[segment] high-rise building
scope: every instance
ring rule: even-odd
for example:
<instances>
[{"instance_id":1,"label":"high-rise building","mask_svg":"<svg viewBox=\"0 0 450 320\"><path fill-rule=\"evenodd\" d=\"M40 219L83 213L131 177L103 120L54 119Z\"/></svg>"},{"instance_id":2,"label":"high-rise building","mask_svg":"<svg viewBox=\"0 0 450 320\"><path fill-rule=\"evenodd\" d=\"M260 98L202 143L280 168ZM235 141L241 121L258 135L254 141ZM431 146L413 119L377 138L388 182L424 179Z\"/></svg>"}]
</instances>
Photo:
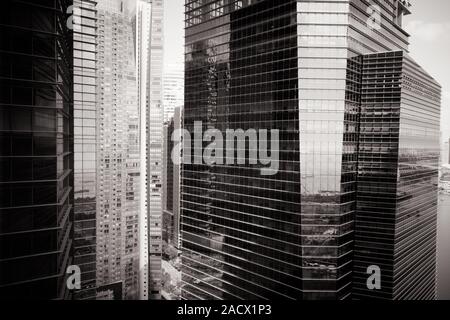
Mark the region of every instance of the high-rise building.
<instances>
[{"instance_id":1,"label":"high-rise building","mask_svg":"<svg viewBox=\"0 0 450 320\"><path fill-rule=\"evenodd\" d=\"M164 165L163 180L163 240L177 249L181 247L179 241L180 223L180 165L173 162L173 152L176 152L175 144L172 138L176 131L181 129L181 108L176 107L173 116L170 122L164 126L164 157L163 161Z\"/></svg>"},{"instance_id":2,"label":"high-rise building","mask_svg":"<svg viewBox=\"0 0 450 320\"><path fill-rule=\"evenodd\" d=\"M147 138L148 83L150 39L151 15L151 5L150 1L137 1L137 5L135 21L136 47L136 56L138 99L140 122L140 150L141 164L140 193L146 196L147 192L148 177L146 164L148 159L147 152L148 148L146 143ZM140 202L139 227L140 258L139 265L140 274L139 297L142 300L148 300L149 296L149 287L148 283L149 279L149 252L148 217L147 213L148 201L147 197L141 197Z\"/></svg>"},{"instance_id":3,"label":"high-rise building","mask_svg":"<svg viewBox=\"0 0 450 320\"><path fill-rule=\"evenodd\" d=\"M74 264L80 267L81 273L81 283L82 289L74 294L74 299L96 299L96 199L97 177L96 148L97 139L96 132L97 122L96 103L96 1L84 0L75 0L73 12L74 16L73 24L74 34L74 158L74 243Z\"/></svg>"},{"instance_id":4,"label":"high-rise building","mask_svg":"<svg viewBox=\"0 0 450 320\"><path fill-rule=\"evenodd\" d=\"M173 122L171 121L164 124L163 133L164 144L163 145L163 190L162 194L163 204L163 219L162 236L162 240L169 244L171 237L172 239L173 231L173 173L173 169L174 165L171 158L171 151L173 148L173 143L171 140L171 134L173 131Z\"/></svg>"},{"instance_id":5,"label":"high-rise building","mask_svg":"<svg viewBox=\"0 0 450 320\"><path fill-rule=\"evenodd\" d=\"M9 0L3 1L0 13L0 206L0 299L66 299L71 297L66 285L66 268L72 264L74 187L73 174L73 55L73 36L66 23L71 14L70 9L71 2L63 0L45 1L19 1Z\"/></svg>"},{"instance_id":6,"label":"high-rise building","mask_svg":"<svg viewBox=\"0 0 450 320\"><path fill-rule=\"evenodd\" d=\"M163 96L164 118L164 123L169 122L174 115L175 108L181 108L184 104L184 64L170 64L164 69L163 82Z\"/></svg>"},{"instance_id":7,"label":"high-rise building","mask_svg":"<svg viewBox=\"0 0 450 320\"><path fill-rule=\"evenodd\" d=\"M162 92L163 45L163 25L164 9L163 0L151 0L150 36L148 62L148 85L146 86L148 102L146 112L146 142L147 168L146 174L147 182L146 190L147 194L148 240L149 294L149 299L160 299L162 268L161 262L162 252L162 183L163 161L163 117Z\"/></svg>"},{"instance_id":8,"label":"high-rise building","mask_svg":"<svg viewBox=\"0 0 450 320\"><path fill-rule=\"evenodd\" d=\"M279 299L414 298L433 298L435 257L436 188L437 164L439 153L439 85L407 56L409 35L402 29L402 16L410 13L410 3L405 0L372 1L344 0L335 2L284 0L212 1L186 1L185 99L184 128L193 133L195 121L202 121L203 130L215 128L223 132L228 129L279 129L279 170L272 176L262 176L259 165L184 164L182 172L181 224L183 277L183 296L187 299ZM362 288L362 273L370 262L380 263L383 290L374 291ZM388 189L379 191L384 173ZM417 121L417 112L423 112L426 122ZM249 155L254 147L249 144L244 147ZM418 267L414 270L405 269L405 264ZM413 207L422 201L423 205L414 212ZM385 202L389 204L389 211L383 212ZM415 248L411 247L417 241L423 241Z\"/></svg>"},{"instance_id":9,"label":"high-rise building","mask_svg":"<svg viewBox=\"0 0 450 320\"><path fill-rule=\"evenodd\" d=\"M97 160L97 286L103 286L123 281L123 299L137 299L139 295L139 226L140 196L146 196L140 193L140 176L141 164L139 128L140 128L135 50L134 17L135 8L132 1L103 0L98 2L97 112L98 121L97 136L98 141Z\"/></svg>"},{"instance_id":10,"label":"high-rise building","mask_svg":"<svg viewBox=\"0 0 450 320\"><path fill-rule=\"evenodd\" d=\"M163 2L159 0L138 0L137 5L135 24L136 46L136 60L138 83L138 101L140 117L140 134L141 176L140 187L142 195L147 197L141 199L140 206L141 215L139 220L140 230L140 242L141 246L140 253L140 299L159 299L161 287L162 227L162 182L163 160L162 156L163 148L163 116L162 93L163 33Z\"/></svg>"},{"instance_id":11,"label":"high-rise building","mask_svg":"<svg viewBox=\"0 0 450 320\"><path fill-rule=\"evenodd\" d=\"M354 264L353 281L353 296L358 299L371 298L402 300L423 300L436 298L436 244L438 193L438 179L440 152L440 102L441 90L440 85L403 51L369 54L362 57L361 101L358 158L357 204L354 229L355 233L353 255ZM378 266L382 272L380 290L370 290L367 286L367 271L370 266Z\"/></svg>"}]
</instances>

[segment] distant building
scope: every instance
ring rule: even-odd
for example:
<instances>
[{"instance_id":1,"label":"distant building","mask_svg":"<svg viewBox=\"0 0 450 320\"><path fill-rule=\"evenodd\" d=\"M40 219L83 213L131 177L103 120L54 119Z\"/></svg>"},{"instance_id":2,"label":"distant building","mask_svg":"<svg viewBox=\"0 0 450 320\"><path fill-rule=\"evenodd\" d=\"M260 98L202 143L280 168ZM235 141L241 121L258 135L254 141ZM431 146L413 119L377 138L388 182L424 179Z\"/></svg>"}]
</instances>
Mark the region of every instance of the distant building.
<instances>
[{"instance_id":1,"label":"distant building","mask_svg":"<svg viewBox=\"0 0 450 320\"><path fill-rule=\"evenodd\" d=\"M164 126L164 170L163 197L164 201L163 232L163 239L169 244L178 249L180 248L179 238L180 226L180 164L174 164L172 158L172 153L177 151L174 149L175 145L171 138L174 132L182 127L181 121L181 108L175 108L173 117L169 123Z\"/></svg>"},{"instance_id":2,"label":"distant building","mask_svg":"<svg viewBox=\"0 0 450 320\"><path fill-rule=\"evenodd\" d=\"M160 299L162 272L162 225L163 207L162 198L163 146L163 121L164 117L163 108L162 84L163 70L163 51L164 7L163 0L151 0L151 18L150 22L151 26L150 43L148 59L148 77L147 96L148 105L146 117L146 140L147 170L146 174L147 180L147 185L146 190L147 194L148 240L148 252L149 256L148 265L149 272L148 276L149 292L148 299Z\"/></svg>"},{"instance_id":3,"label":"distant building","mask_svg":"<svg viewBox=\"0 0 450 320\"><path fill-rule=\"evenodd\" d=\"M449 147L450 143L450 139L448 140L444 138L443 140L442 138L441 146L440 144L441 150L440 165L445 165L450 163L450 149Z\"/></svg>"},{"instance_id":4,"label":"distant building","mask_svg":"<svg viewBox=\"0 0 450 320\"><path fill-rule=\"evenodd\" d=\"M178 107L182 107L184 104L184 64L169 64L167 68L164 70L163 81L163 96L164 118L164 123L167 123L173 117L175 108Z\"/></svg>"},{"instance_id":5,"label":"distant building","mask_svg":"<svg viewBox=\"0 0 450 320\"><path fill-rule=\"evenodd\" d=\"M106 285L99 286L96 291L96 300L123 300L123 283L120 281L118 282Z\"/></svg>"},{"instance_id":6,"label":"distant building","mask_svg":"<svg viewBox=\"0 0 450 320\"><path fill-rule=\"evenodd\" d=\"M446 160L448 160L448 164L450 164L450 137L449 140L446 144L446 148L448 152L447 155L448 155L448 159Z\"/></svg>"},{"instance_id":7,"label":"distant building","mask_svg":"<svg viewBox=\"0 0 450 320\"><path fill-rule=\"evenodd\" d=\"M140 208L141 215L139 220L140 230L140 275L140 299L160 299L162 268L161 262L162 252L162 244L163 194L162 190L163 154L163 118L162 79L163 57L163 22L164 8L162 0L138 0L135 23L136 49L136 61L138 80L140 124L140 152L142 165L140 186L141 192L146 197L141 199Z\"/></svg>"}]
</instances>

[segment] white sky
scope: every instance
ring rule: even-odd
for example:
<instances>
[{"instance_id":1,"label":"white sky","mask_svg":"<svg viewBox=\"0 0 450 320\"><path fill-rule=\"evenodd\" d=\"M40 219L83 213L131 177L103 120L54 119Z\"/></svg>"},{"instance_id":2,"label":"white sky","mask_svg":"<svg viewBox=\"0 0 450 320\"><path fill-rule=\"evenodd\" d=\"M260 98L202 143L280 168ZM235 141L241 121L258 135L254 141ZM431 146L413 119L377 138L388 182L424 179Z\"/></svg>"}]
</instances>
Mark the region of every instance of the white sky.
<instances>
[{"instance_id":1,"label":"white sky","mask_svg":"<svg viewBox=\"0 0 450 320\"><path fill-rule=\"evenodd\" d=\"M450 0L412 0L413 6L411 15L406 18L405 28L411 35L410 55L432 76L442 85L442 119L441 126L444 140L448 140L450 136L450 21L449 17L450 11Z\"/></svg>"}]
</instances>

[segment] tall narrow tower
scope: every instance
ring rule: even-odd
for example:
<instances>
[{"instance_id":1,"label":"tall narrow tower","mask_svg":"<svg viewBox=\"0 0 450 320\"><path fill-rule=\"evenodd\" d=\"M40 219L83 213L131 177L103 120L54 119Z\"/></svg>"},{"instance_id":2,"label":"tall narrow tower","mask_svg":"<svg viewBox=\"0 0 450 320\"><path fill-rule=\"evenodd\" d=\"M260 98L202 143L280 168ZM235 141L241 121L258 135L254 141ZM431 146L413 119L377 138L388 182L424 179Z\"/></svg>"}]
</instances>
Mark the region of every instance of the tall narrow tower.
<instances>
[{"instance_id":1,"label":"tall narrow tower","mask_svg":"<svg viewBox=\"0 0 450 320\"><path fill-rule=\"evenodd\" d=\"M141 246L140 255L141 259L140 264L140 299L159 299L161 286L162 224L162 184L163 162L162 154L163 150L163 117L162 94L163 38L163 13L164 9L162 0L139 0L137 4L136 23L136 39L137 65L140 117L141 181L141 193L146 195L145 199L141 199L140 210L140 240Z\"/></svg>"},{"instance_id":2,"label":"tall narrow tower","mask_svg":"<svg viewBox=\"0 0 450 320\"><path fill-rule=\"evenodd\" d=\"M149 246L149 299L159 299L160 297L162 270L161 267L162 245L162 183L163 161L162 157L163 149L163 120L162 91L163 46L163 17L164 7L163 0L151 0L150 42L148 66L148 76L147 97L148 101L147 116L147 139L146 143L147 147L147 198L148 206L147 210L148 222Z\"/></svg>"}]
</instances>

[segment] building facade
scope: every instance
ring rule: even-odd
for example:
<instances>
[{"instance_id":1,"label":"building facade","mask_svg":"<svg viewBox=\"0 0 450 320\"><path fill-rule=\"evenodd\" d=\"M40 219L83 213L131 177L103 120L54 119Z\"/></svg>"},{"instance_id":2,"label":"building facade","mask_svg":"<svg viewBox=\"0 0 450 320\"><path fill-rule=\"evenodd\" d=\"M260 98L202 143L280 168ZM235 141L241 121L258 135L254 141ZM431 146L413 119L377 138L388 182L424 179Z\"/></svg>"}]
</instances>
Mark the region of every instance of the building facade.
<instances>
[{"instance_id":1,"label":"building facade","mask_svg":"<svg viewBox=\"0 0 450 320\"><path fill-rule=\"evenodd\" d=\"M73 72L74 80L74 221L74 264L80 267L82 273L81 278L82 289L74 294L74 299L96 299L96 201L97 195L96 191L97 185L96 151L97 139L96 130L97 124L96 99L96 1L83 0L74 2L73 12L74 16L74 68Z\"/></svg>"},{"instance_id":2,"label":"building facade","mask_svg":"<svg viewBox=\"0 0 450 320\"><path fill-rule=\"evenodd\" d=\"M163 240L167 242L170 245L178 249L180 248L179 238L180 226L180 168L181 168L179 164L173 161L173 153L177 151L173 137L182 126L181 112L181 108L175 108L171 121L164 126L164 171L163 175L164 179L163 186Z\"/></svg>"},{"instance_id":3,"label":"building facade","mask_svg":"<svg viewBox=\"0 0 450 320\"><path fill-rule=\"evenodd\" d=\"M140 209L141 213L139 222L140 226L140 242L141 246L140 255L140 271L141 275L140 284L140 299L159 299L161 287L162 225L163 196L162 185L163 163L163 117L162 94L163 32L163 1L139 0L137 6L135 25L136 29L136 61L138 80L140 122L141 176L140 186L141 194L145 194L145 198L141 199Z\"/></svg>"},{"instance_id":4,"label":"building facade","mask_svg":"<svg viewBox=\"0 0 450 320\"><path fill-rule=\"evenodd\" d=\"M142 195L140 191L140 173L141 167L139 130L140 124L138 98L133 17L135 9L130 2L117 0L103 0L98 2L98 23L97 106L98 124L97 137L98 141L97 162L97 286L103 286L122 281L123 287L123 299L139 299L139 221L140 199Z\"/></svg>"},{"instance_id":5,"label":"building facade","mask_svg":"<svg viewBox=\"0 0 450 320\"><path fill-rule=\"evenodd\" d=\"M147 96L148 102L147 106L146 127L147 184L146 190L147 194L148 240L148 252L149 258L148 262L149 270L149 299L160 299L162 271L161 259L162 255L162 218L163 214L162 191L163 153L163 117L164 119L162 92L163 46L163 29L164 7L163 0L151 0L150 40L148 62L148 75Z\"/></svg>"},{"instance_id":6,"label":"building facade","mask_svg":"<svg viewBox=\"0 0 450 320\"><path fill-rule=\"evenodd\" d=\"M357 207L355 221L353 291L354 297L359 299L372 298L404 300L424 300L436 298L436 246L439 162L440 156L440 109L441 89L438 83L403 51L363 55L362 60L361 104L358 163ZM368 266L379 266L382 274L380 290L369 290L366 283Z\"/></svg>"},{"instance_id":7,"label":"building facade","mask_svg":"<svg viewBox=\"0 0 450 320\"><path fill-rule=\"evenodd\" d=\"M164 69L163 80L163 96L164 118L164 123L169 122L174 115L175 108L181 108L184 104L184 64L170 64Z\"/></svg>"},{"instance_id":8,"label":"building facade","mask_svg":"<svg viewBox=\"0 0 450 320\"><path fill-rule=\"evenodd\" d=\"M381 71L369 68L370 54L380 52L407 52L409 35L402 29L402 16L411 12L408 1L298 1L294 0L230 1L187 1L186 6L186 51L184 128L193 133L194 121L202 121L204 131L213 127L223 132L228 129L279 129L279 171L273 176L261 176L260 167L252 165L184 164L182 171L181 227L183 258L183 296L187 299L316 299L379 298L433 297L430 293L435 281L421 272L430 271L435 263L432 247L435 243L436 191L433 181L437 178L435 141L439 141L439 86L407 56L401 66L388 62ZM365 171L364 143L383 143L377 135L368 139L363 133L365 103L374 97L369 80L377 73L396 73L428 85L428 90L420 94L415 87L401 92L399 127L407 128L391 140L394 146L373 146L373 152L383 159L385 151L394 159L398 152L400 161L388 164L399 170L398 185L388 193L406 208L393 212L383 231L392 241L389 266L379 266L386 273L384 294L361 292L362 272L368 263L380 256L377 240L373 246L361 238L365 230L380 228L380 216L364 216L367 198L362 194L376 190L367 186L376 178L375 169ZM409 184L420 183L407 175L422 175L422 188L428 192L429 200L416 216L403 217L420 197L411 193ZM426 150L410 142L410 130L415 124L430 143ZM427 160L417 158L413 172L403 174L402 169L414 154L425 151ZM402 267L405 262L419 266L415 272L424 277L422 282L410 276ZM424 129L413 118L412 112L423 112L429 120ZM422 236L428 243L416 251L408 247ZM383 109L390 101L386 99L376 103L376 108ZM371 109L376 116L383 117L384 111ZM387 130L372 123L374 132ZM359 182L359 176L368 178L367 185ZM399 91L388 84L384 90ZM403 278L389 281L393 274ZM381 87L388 76L382 74ZM427 224L420 230L419 226L424 220ZM247 144L246 153L254 148Z\"/></svg>"},{"instance_id":9,"label":"building facade","mask_svg":"<svg viewBox=\"0 0 450 320\"><path fill-rule=\"evenodd\" d=\"M73 36L66 23L70 15L71 2L62 0L48 1L8 1L2 3L0 30L0 189L0 297L4 299L68 299L71 295L66 285L66 269L72 264L74 187L73 165L74 159L73 140L74 136L73 83Z\"/></svg>"},{"instance_id":10,"label":"building facade","mask_svg":"<svg viewBox=\"0 0 450 320\"><path fill-rule=\"evenodd\" d=\"M147 151L147 119L148 101L147 96L148 92L147 88L148 80L148 61L150 44L151 14L151 5L150 1L137 1L135 24L136 44L136 67L138 93L138 101L140 120L140 161L141 165L140 188L141 194L147 194L147 185L148 181L147 168L146 164L148 160ZM148 200L146 197L141 197L140 202L139 229L140 257L139 266L140 274L139 297L142 300L148 300L149 296L149 287L148 283L149 279L149 253L148 214L147 216Z\"/></svg>"}]
</instances>

